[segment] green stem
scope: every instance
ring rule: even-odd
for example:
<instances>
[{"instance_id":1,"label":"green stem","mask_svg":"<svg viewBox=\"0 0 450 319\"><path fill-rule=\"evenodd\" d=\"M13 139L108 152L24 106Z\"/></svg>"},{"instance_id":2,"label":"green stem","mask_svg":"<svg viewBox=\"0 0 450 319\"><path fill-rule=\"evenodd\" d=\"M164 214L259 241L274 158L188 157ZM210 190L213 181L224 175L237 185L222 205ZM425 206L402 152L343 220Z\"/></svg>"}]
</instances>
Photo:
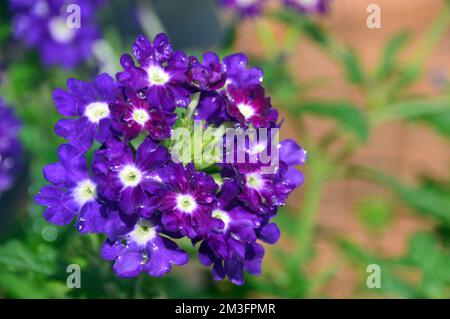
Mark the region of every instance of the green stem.
<instances>
[{"instance_id":1,"label":"green stem","mask_svg":"<svg viewBox=\"0 0 450 319\"><path fill-rule=\"evenodd\" d=\"M262 45L264 50L268 57L275 57L278 53L278 49L276 45L277 41L272 29L268 21L264 19L257 19L255 22L255 30Z\"/></svg>"},{"instance_id":2,"label":"green stem","mask_svg":"<svg viewBox=\"0 0 450 319\"><path fill-rule=\"evenodd\" d=\"M445 5L444 8L436 19L432 24L419 45L415 50L410 60L410 65L406 69L404 74L401 80L402 84L408 84L415 81L418 77L428 57L431 53L435 46L436 46L447 31L449 27L450 23L450 5Z\"/></svg>"},{"instance_id":3,"label":"green stem","mask_svg":"<svg viewBox=\"0 0 450 319\"><path fill-rule=\"evenodd\" d=\"M296 242L298 249L295 255L295 263L298 265L306 260L310 252L312 242L317 211L318 211L320 201L323 187L326 182L329 171L329 164L321 152L314 152L313 157L309 161L310 165L307 176L307 186L303 200L301 211L298 220Z\"/></svg>"},{"instance_id":4,"label":"green stem","mask_svg":"<svg viewBox=\"0 0 450 319\"><path fill-rule=\"evenodd\" d=\"M135 281L132 294L133 294L133 299L137 299L142 298L141 291L141 289L143 278L142 274L136 278Z\"/></svg>"}]
</instances>

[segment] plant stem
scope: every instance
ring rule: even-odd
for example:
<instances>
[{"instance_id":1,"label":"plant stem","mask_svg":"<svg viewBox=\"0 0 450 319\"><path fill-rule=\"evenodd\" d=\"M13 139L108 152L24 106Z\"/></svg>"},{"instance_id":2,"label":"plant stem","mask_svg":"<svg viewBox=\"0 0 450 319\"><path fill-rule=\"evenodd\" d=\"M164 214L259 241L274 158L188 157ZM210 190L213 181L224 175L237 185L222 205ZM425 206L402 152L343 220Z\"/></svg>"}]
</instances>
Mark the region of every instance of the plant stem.
<instances>
[{"instance_id":1,"label":"plant stem","mask_svg":"<svg viewBox=\"0 0 450 319\"><path fill-rule=\"evenodd\" d=\"M141 275L136 278L135 281L133 289L133 299L137 299L142 298L141 291L140 292L143 279L142 273Z\"/></svg>"},{"instance_id":2,"label":"plant stem","mask_svg":"<svg viewBox=\"0 0 450 319\"><path fill-rule=\"evenodd\" d=\"M405 73L401 80L402 84L409 84L417 79L428 57L431 53L434 48L439 42L440 40L447 31L450 24L450 5L445 5L443 10L442 10L425 35L422 41L419 45L415 50L410 60L410 65L406 68Z\"/></svg>"},{"instance_id":3,"label":"plant stem","mask_svg":"<svg viewBox=\"0 0 450 319\"><path fill-rule=\"evenodd\" d=\"M276 44L277 42L269 21L265 19L257 19L255 23L255 28L254 28L257 33L259 39L265 52L269 58L277 55L278 51Z\"/></svg>"},{"instance_id":4,"label":"plant stem","mask_svg":"<svg viewBox=\"0 0 450 319\"><path fill-rule=\"evenodd\" d=\"M298 249L295 255L295 262L296 264L304 262L307 258L311 249L312 241L314 230L316 215L318 210L322 192L322 190L329 174L329 164L323 155L319 151L315 151L309 161L310 165L307 177L308 183L303 200L301 211L298 220L296 242Z\"/></svg>"}]
</instances>

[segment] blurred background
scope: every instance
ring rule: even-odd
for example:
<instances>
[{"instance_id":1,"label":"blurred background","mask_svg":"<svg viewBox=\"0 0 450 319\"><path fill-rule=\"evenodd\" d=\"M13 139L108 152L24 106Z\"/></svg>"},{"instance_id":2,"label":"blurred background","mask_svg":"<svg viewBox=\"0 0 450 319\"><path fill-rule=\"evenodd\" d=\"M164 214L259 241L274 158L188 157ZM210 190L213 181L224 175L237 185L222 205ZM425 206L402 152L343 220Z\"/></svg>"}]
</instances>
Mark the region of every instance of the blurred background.
<instances>
[{"instance_id":1,"label":"blurred background","mask_svg":"<svg viewBox=\"0 0 450 319\"><path fill-rule=\"evenodd\" d=\"M0 96L21 121L20 140L23 147L22 156L15 161L14 181L0 196L0 296L8 298L147 298L220 297L357 298L449 298L450 292L450 4L443 0L328 0L326 13L297 11L277 0L269 1L258 15L245 17L234 7L224 7L214 0L152 0L132 1L110 0L96 11L95 20L102 34L93 46L92 53L85 61L72 68L45 65L37 48L28 46L14 32L15 11L4 0L0 5ZM142 276L134 280L119 280L114 276L110 264L98 255L101 237L77 235L71 227L55 227L47 224L41 216L43 209L33 203L33 197L44 183L41 171L44 164L56 161L56 148L62 142L52 131L59 116L50 95L56 87L65 87L66 78L73 77L89 81L98 72L106 71L113 75L119 70L119 58L122 53L129 52L135 37L142 32L150 38L162 31L167 32L175 47L197 55L212 49L222 56L235 52L246 52L252 65L261 67L265 73L264 86L285 120L281 131L283 138L293 138L309 151L308 163L301 168L305 175L305 184L293 194L275 219L282 231L281 241L267 250L261 277L248 278L245 286L237 287L227 282L213 282L209 271L196 262L172 271L167 277L158 279ZM69 289L66 285L66 266L75 263L82 267L82 289ZM369 288L367 267L372 264L380 265L381 287ZM368 28L367 20L372 13L366 10L372 3L380 7L381 28Z\"/></svg>"}]
</instances>

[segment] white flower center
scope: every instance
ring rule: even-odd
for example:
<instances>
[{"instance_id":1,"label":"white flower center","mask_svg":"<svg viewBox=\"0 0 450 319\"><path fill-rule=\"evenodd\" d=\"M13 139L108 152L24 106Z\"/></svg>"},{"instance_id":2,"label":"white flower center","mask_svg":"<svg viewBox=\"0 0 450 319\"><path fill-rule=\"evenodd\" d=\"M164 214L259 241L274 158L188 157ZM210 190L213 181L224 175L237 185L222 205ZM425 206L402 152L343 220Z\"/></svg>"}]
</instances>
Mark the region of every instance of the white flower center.
<instances>
[{"instance_id":1,"label":"white flower center","mask_svg":"<svg viewBox=\"0 0 450 319\"><path fill-rule=\"evenodd\" d=\"M258 173L251 173L246 175L247 185L251 188L256 189L254 190L259 190L263 187L265 183L260 174Z\"/></svg>"},{"instance_id":2,"label":"white flower center","mask_svg":"<svg viewBox=\"0 0 450 319\"><path fill-rule=\"evenodd\" d=\"M79 203L81 207L82 206L88 202L95 200L96 196L96 188L97 190L96 184L91 181L92 180L87 179L79 183L76 187L73 192L73 195L77 203Z\"/></svg>"},{"instance_id":3,"label":"white flower center","mask_svg":"<svg viewBox=\"0 0 450 319\"><path fill-rule=\"evenodd\" d=\"M71 42L74 38L76 34L76 30L68 27L64 18L60 17L55 17L50 20L48 24L48 27L50 34L54 41L61 43L67 43Z\"/></svg>"},{"instance_id":4,"label":"white flower center","mask_svg":"<svg viewBox=\"0 0 450 319\"><path fill-rule=\"evenodd\" d=\"M130 239L137 243L137 244L141 246L145 246L149 241L154 239L155 238L157 233L156 232L155 227L148 221L141 220L136 224L134 228L129 234Z\"/></svg>"},{"instance_id":5,"label":"white flower center","mask_svg":"<svg viewBox=\"0 0 450 319\"><path fill-rule=\"evenodd\" d=\"M150 118L150 117L147 111L143 109L135 109L132 114L132 117L135 122L142 126L144 126L146 123Z\"/></svg>"},{"instance_id":6,"label":"white flower center","mask_svg":"<svg viewBox=\"0 0 450 319\"><path fill-rule=\"evenodd\" d=\"M84 113L87 118L93 123L97 123L101 120L110 116L110 111L107 103L103 102L92 102L86 106L85 113Z\"/></svg>"},{"instance_id":7,"label":"white flower center","mask_svg":"<svg viewBox=\"0 0 450 319\"><path fill-rule=\"evenodd\" d=\"M39 16L42 17L46 16L49 12L49 8L48 3L44 0L40 0L36 2L33 8L34 13Z\"/></svg>"},{"instance_id":8,"label":"white flower center","mask_svg":"<svg viewBox=\"0 0 450 319\"><path fill-rule=\"evenodd\" d=\"M249 105L244 103L239 103L237 106L237 107L242 115L243 115L245 119L249 119L251 117L255 114L255 112L252 106Z\"/></svg>"},{"instance_id":9,"label":"white flower center","mask_svg":"<svg viewBox=\"0 0 450 319\"><path fill-rule=\"evenodd\" d=\"M300 5L307 7L311 7L316 5L318 1L319 0L296 0L296 2Z\"/></svg>"},{"instance_id":10,"label":"white flower center","mask_svg":"<svg viewBox=\"0 0 450 319\"><path fill-rule=\"evenodd\" d=\"M261 0L236 0L237 5L240 6L245 7L250 6L257 3L257 2Z\"/></svg>"},{"instance_id":11,"label":"white flower center","mask_svg":"<svg viewBox=\"0 0 450 319\"><path fill-rule=\"evenodd\" d=\"M176 197L177 204L177 208L183 212L186 213L190 214L194 212L197 207L197 204L193 196L192 196L188 194L181 194Z\"/></svg>"},{"instance_id":12,"label":"white flower center","mask_svg":"<svg viewBox=\"0 0 450 319\"><path fill-rule=\"evenodd\" d=\"M119 173L119 177L122 183L125 187L135 187L139 185L142 180L142 174L140 170L136 167L133 165L125 165Z\"/></svg>"},{"instance_id":13,"label":"white flower center","mask_svg":"<svg viewBox=\"0 0 450 319\"><path fill-rule=\"evenodd\" d=\"M149 84L152 86L155 85L163 85L169 81L170 80L170 76L166 71L165 73L164 69L159 66L155 65L151 65L147 70Z\"/></svg>"},{"instance_id":14,"label":"white flower center","mask_svg":"<svg viewBox=\"0 0 450 319\"><path fill-rule=\"evenodd\" d=\"M217 209L212 212L212 217L219 219L223 222L225 226L224 225L224 230L226 230L229 224L231 219L230 218L228 214L224 211L219 209Z\"/></svg>"}]
</instances>

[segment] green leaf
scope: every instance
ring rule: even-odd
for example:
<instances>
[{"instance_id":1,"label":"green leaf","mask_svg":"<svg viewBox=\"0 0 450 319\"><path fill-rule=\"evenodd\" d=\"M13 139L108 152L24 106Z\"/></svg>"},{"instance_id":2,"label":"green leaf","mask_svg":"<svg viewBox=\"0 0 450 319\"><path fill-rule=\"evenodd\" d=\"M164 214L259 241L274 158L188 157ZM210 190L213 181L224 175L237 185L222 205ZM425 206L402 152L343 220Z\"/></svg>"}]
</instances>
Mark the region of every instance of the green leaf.
<instances>
[{"instance_id":1,"label":"green leaf","mask_svg":"<svg viewBox=\"0 0 450 319\"><path fill-rule=\"evenodd\" d=\"M429 115L440 115L449 111L450 104L449 100L440 98L438 99L428 99L405 101L400 102L392 105L385 109L374 112L373 117L376 122L386 121L403 120L413 120L422 118Z\"/></svg>"},{"instance_id":2,"label":"green leaf","mask_svg":"<svg viewBox=\"0 0 450 319\"><path fill-rule=\"evenodd\" d=\"M441 113L443 114L432 114L422 117L422 121L427 124L434 128L437 132L446 137L450 138L450 108L443 112ZM447 106L450 107L450 104Z\"/></svg>"},{"instance_id":3,"label":"green leaf","mask_svg":"<svg viewBox=\"0 0 450 319\"><path fill-rule=\"evenodd\" d=\"M359 85L363 84L365 80L364 73L362 69L360 61L357 55L353 50L345 49L341 49L338 55L344 67L348 81L351 83Z\"/></svg>"},{"instance_id":4,"label":"green leaf","mask_svg":"<svg viewBox=\"0 0 450 319\"><path fill-rule=\"evenodd\" d=\"M446 296L446 289L450 283L450 273L448 270L448 266L450 263L450 256L448 251L443 249L443 247L435 235L430 233L418 233L411 238L407 255L405 259L405 262L413 266L419 267L422 273L421 288L425 296L433 298L439 298L448 297L448 293Z\"/></svg>"},{"instance_id":5,"label":"green leaf","mask_svg":"<svg viewBox=\"0 0 450 319\"><path fill-rule=\"evenodd\" d=\"M299 93L301 93L301 88L294 79L285 61L286 57L280 56L270 60L256 60L254 64L260 65L265 74L264 83L268 91L270 91L273 99L279 103L280 107L286 108L288 111L292 106L294 101L296 101Z\"/></svg>"},{"instance_id":6,"label":"green leaf","mask_svg":"<svg viewBox=\"0 0 450 319\"><path fill-rule=\"evenodd\" d=\"M16 270L27 270L47 275L51 275L55 273L55 256L49 251L40 252L36 249L32 250L19 241L13 240L0 247L0 264Z\"/></svg>"},{"instance_id":7,"label":"green leaf","mask_svg":"<svg viewBox=\"0 0 450 319\"><path fill-rule=\"evenodd\" d=\"M328 54L342 65L348 80L353 84L362 85L365 81L365 75L359 59L354 50L343 43L337 38L328 33L319 25L316 22L305 15L299 15L291 10L276 10L273 17L300 30L298 31L307 35L315 42Z\"/></svg>"},{"instance_id":8,"label":"green leaf","mask_svg":"<svg viewBox=\"0 0 450 319\"><path fill-rule=\"evenodd\" d=\"M391 222L393 215L392 211L391 206L387 201L381 198L374 197L372 198L368 198L364 200L358 204L358 213L359 217L364 224L369 230L377 232L382 231Z\"/></svg>"},{"instance_id":9,"label":"green leaf","mask_svg":"<svg viewBox=\"0 0 450 319\"><path fill-rule=\"evenodd\" d=\"M9 35L10 33L10 27L9 25L5 23L1 23L1 20L0 22L0 44L3 44Z\"/></svg>"},{"instance_id":10,"label":"green leaf","mask_svg":"<svg viewBox=\"0 0 450 319\"><path fill-rule=\"evenodd\" d=\"M413 284L397 276L395 271L399 266L398 262L395 260L382 259L367 251L368 250L346 240L342 240L338 243L341 249L353 262L361 267L361 284L362 288L365 292L386 293L407 298L417 298L422 297L420 290ZM366 271L366 267L370 264L376 264L380 266L381 270L381 288L372 290L365 286L368 273Z\"/></svg>"},{"instance_id":11,"label":"green leaf","mask_svg":"<svg viewBox=\"0 0 450 319\"><path fill-rule=\"evenodd\" d=\"M331 118L337 121L342 128L355 136L359 140L363 142L367 140L369 132L369 124L366 116L362 111L352 104L344 102L324 102L319 101L303 104L292 111L297 115L306 113L310 113L320 117Z\"/></svg>"},{"instance_id":12,"label":"green leaf","mask_svg":"<svg viewBox=\"0 0 450 319\"><path fill-rule=\"evenodd\" d=\"M29 298L33 299L54 298L63 298L67 296L69 289L64 283L46 279L48 278L36 278L32 276L12 273L2 270L2 274L0 277L0 289L4 290L8 297L17 298Z\"/></svg>"},{"instance_id":13,"label":"green leaf","mask_svg":"<svg viewBox=\"0 0 450 319\"><path fill-rule=\"evenodd\" d=\"M422 185L412 188L399 184L393 189L402 200L412 208L421 213L432 217L439 220L441 222L450 225L450 193L439 191L439 190L428 185Z\"/></svg>"},{"instance_id":14,"label":"green leaf","mask_svg":"<svg viewBox=\"0 0 450 319\"><path fill-rule=\"evenodd\" d=\"M401 200L407 205L416 211L424 215L430 216L447 225L450 226L450 187L445 187L437 182L433 182L429 180L422 180L418 186L412 187L405 185L394 177L377 170L369 168L358 168L359 172L357 174L382 185L389 189Z\"/></svg>"},{"instance_id":15,"label":"green leaf","mask_svg":"<svg viewBox=\"0 0 450 319\"><path fill-rule=\"evenodd\" d=\"M409 39L409 34L405 32L396 35L389 40L385 48L380 62L376 74L378 79L383 79L387 77L396 71L398 62L398 56L400 52L405 46Z\"/></svg>"},{"instance_id":16,"label":"green leaf","mask_svg":"<svg viewBox=\"0 0 450 319\"><path fill-rule=\"evenodd\" d=\"M420 266L428 271L432 269L439 258L439 252L436 248L437 244L436 238L431 234L427 233L417 233L410 239L408 253L406 259L410 264Z\"/></svg>"},{"instance_id":17,"label":"green leaf","mask_svg":"<svg viewBox=\"0 0 450 319\"><path fill-rule=\"evenodd\" d=\"M397 121L402 120L420 122L424 123L435 129L439 133L446 137L450 137L450 97L447 96L443 97L416 100L399 102L389 107L373 113L371 119L374 123L378 123L390 121Z\"/></svg>"},{"instance_id":18,"label":"green leaf","mask_svg":"<svg viewBox=\"0 0 450 319\"><path fill-rule=\"evenodd\" d=\"M24 59L19 63L12 64L8 69L7 76L8 81L4 82L6 86L1 90L5 95L5 99L10 100L15 100L25 93L31 91L36 88L37 84L41 83L42 79L40 78L43 72L37 63L30 58L27 59Z\"/></svg>"}]
</instances>

